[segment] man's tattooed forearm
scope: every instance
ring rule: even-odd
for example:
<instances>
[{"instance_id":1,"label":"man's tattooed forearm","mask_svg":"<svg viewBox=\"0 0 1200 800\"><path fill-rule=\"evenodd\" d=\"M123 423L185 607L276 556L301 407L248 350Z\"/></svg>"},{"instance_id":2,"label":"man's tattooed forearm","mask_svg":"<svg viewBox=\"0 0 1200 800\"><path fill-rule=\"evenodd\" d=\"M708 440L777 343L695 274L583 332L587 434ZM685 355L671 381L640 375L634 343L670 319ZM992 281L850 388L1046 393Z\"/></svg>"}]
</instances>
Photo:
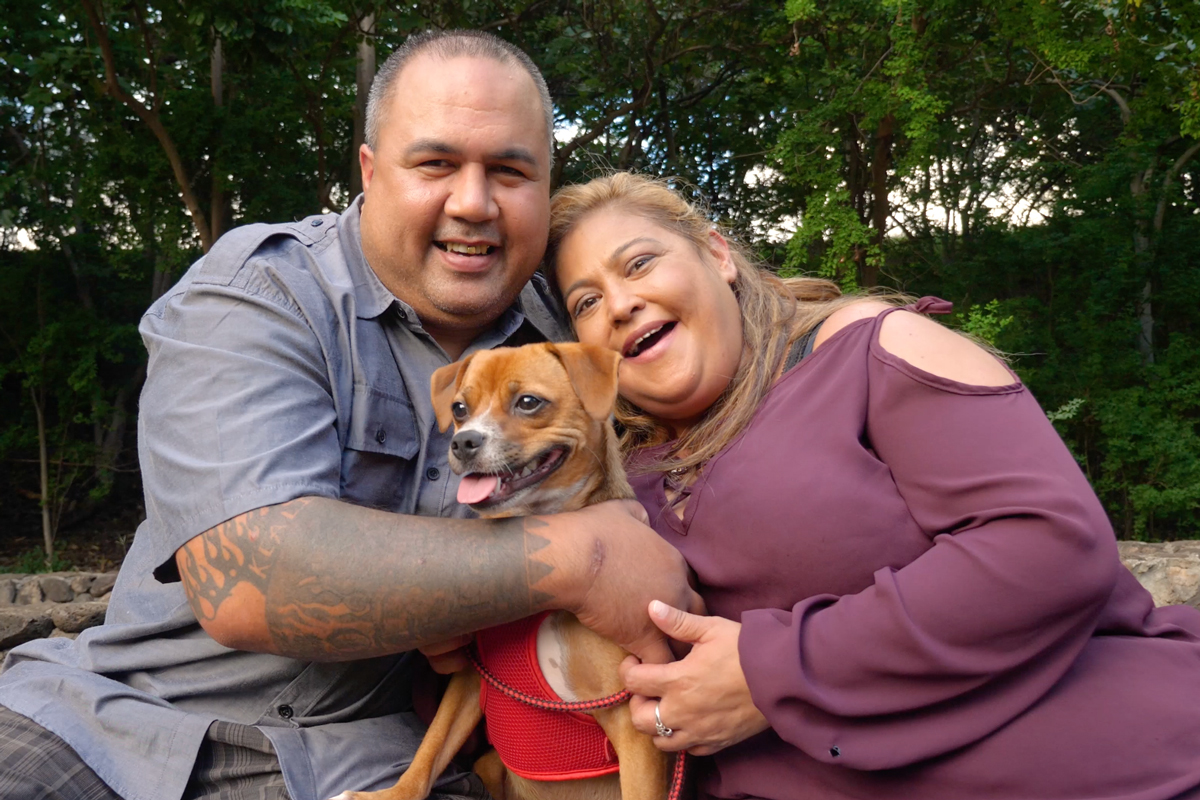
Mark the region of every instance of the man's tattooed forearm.
<instances>
[{"instance_id":1,"label":"man's tattooed forearm","mask_svg":"<svg viewBox=\"0 0 1200 800\"><path fill-rule=\"evenodd\" d=\"M534 555L550 545L550 540L533 532L548 527L548 523L536 517L527 517L522 521L525 536L526 578L529 589L529 602L531 609L543 608L553 599L551 595L536 588L539 583L553 572L553 566Z\"/></svg>"},{"instance_id":2,"label":"man's tattooed forearm","mask_svg":"<svg viewBox=\"0 0 1200 800\"><path fill-rule=\"evenodd\" d=\"M319 498L309 498L245 514L203 534L203 559L188 555L182 567L198 617L212 619L224 601L237 592L256 592L261 600L272 651L309 660L341 660L393 653L526 616L550 605L550 595L535 586L554 570L540 557L549 540L533 532L545 522L515 519L491 521L404 517Z\"/></svg>"}]
</instances>

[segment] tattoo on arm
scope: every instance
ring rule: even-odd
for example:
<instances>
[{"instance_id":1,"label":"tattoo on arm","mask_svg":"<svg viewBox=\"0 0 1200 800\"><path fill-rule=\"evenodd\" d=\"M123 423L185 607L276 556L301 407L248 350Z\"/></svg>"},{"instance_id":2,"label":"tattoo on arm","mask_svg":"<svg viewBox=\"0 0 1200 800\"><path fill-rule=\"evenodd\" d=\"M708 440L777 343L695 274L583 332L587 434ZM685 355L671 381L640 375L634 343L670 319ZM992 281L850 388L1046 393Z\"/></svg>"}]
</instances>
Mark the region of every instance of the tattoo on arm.
<instances>
[{"instance_id":1,"label":"tattoo on arm","mask_svg":"<svg viewBox=\"0 0 1200 800\"><path fill-rule=\"evenodd\" d=\"M180 577L186 586L194 612L203 620L214 620L219 609L238 587L245 585L265 594L266 581L279 542L280 520L294 517L294 509L277 506L248 512L218 525L201 535L196 543L179 550ZM202 559L196 552L197 544L202 551Z\"/></svg>"},{"instance_id":2,"label":"tattoo on arm","mask_svg":"<svg viewBox=\"0 0 1200 800\"><path fill-rule=\"evenodd\" d=\"M551 542L534 531L547 524L534 518L482 521L399 516L321 498L304 498L240 515L211 529L180 551L180 573L198 619L211 622L234 595L253 596L263 611L270 641L262 646L276 653L312 660L345 660L400 652L430 642L527 616L551 605L552 596L534 587L555 568L537 555Z\"/></svg>"}]
</instances>

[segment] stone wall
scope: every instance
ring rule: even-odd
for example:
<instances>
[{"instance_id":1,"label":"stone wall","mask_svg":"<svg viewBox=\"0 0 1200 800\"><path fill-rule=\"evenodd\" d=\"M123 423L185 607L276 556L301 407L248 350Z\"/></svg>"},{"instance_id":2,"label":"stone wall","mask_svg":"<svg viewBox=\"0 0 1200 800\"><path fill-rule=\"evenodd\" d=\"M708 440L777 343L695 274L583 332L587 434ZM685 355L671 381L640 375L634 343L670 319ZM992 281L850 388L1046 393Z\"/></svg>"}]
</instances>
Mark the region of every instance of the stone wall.
<instances>
[{"instance_id":1,"label":"stone wall","mask_svg":"<svg viewBox=\"0 0 1200 800\"><path fill-rule=\"evenodd\" d=\"M63 636L73 638L81 631L102 623L108 604L108 596L115 582L116 573L50 573L35 575L0 574L0 655L19 644L38 638Z\"/></svg>"},{"instance_id":2,"label":"stone wall","mask_svg":"<svg viewBox=\"0 0 1200 800\"><path fill-rule=\"evenodd\" d=\"M9 649L29 640L46 637L75 637L79 632L102 622L117 573L54 573L41 575L0 575L0 658ZM1151 593L1158 605L1186 604L1200 609L1200 540L1163 543L1120 542L1119 547L1123 563Z\"/></svg>"},{"instance_id":3,"label":"stone wall","mask_svg":"<svg viewBox=\"0 0 1200 800\"><path fill-rule=\"evenodd\" d=\"M1189 605L1200 609L1200 541L1189 540L1163 543L1118 542L1122 561L1153 596L1157 605Z\"/></svg>"}]
</instances>

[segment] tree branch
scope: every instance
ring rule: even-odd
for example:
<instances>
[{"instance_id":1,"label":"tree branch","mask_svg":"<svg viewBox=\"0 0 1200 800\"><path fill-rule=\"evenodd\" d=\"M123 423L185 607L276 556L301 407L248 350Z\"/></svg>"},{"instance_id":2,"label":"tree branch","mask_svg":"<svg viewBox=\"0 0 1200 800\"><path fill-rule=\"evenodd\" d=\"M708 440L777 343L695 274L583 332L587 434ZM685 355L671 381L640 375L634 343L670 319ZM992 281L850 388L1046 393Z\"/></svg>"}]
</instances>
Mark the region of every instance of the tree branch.
<instances>
[{"instance_id":1,"label":"tree branch","mask_svg":"<svg viewBox=\"0 0 1200 800\"><path fill-rule=\"evenodd\" d=\"M1200 140L1190 146L1174 163L1168 171L1163 181L1161 194L1157 206L1153 224L1153 229L1156 236L1161 232L1165 216L1165 211L1169 196L1168 191L1173 179L1178 173L1200 150Z\"/></svg>"},{"instance_id":2,"label":"tree branch","mask_svg":"<svg viewBox=\"0 0 1200 800\"><path fill-rule=\"evenodd\" d=\"M151 109L124 91L118 81L113 48L105 27L92 0L81 0L82 6L97 37L105 67L105 80L106 92L131 110L154 134L165 154L171 167L185 205L191 215L194 226L200 238L203 251L207 253L213 244L212 235L206 217L191 187L185 166L171 137L165 128L157 111Z\"/></svg>"}]
</instances>

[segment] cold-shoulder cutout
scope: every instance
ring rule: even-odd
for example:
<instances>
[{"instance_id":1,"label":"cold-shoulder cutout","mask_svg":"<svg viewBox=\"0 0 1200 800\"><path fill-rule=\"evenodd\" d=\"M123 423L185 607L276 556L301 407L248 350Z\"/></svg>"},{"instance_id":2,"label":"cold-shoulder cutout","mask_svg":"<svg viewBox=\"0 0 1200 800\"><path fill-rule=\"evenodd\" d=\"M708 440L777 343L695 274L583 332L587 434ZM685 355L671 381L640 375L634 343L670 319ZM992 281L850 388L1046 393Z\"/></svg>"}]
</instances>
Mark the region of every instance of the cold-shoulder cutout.
<instances>
[{"instance_id":1,"label":"cold-shoulder cutout","mask_svg":"<svg viewBox=\"0 0 1200 800\"><path fill-rule=\"evenodd\" d=\"M883 350L922 372L969 386L992 387L1009 386L1020 382L997 358L969 339L919 313L899 311L887 315L880 326L879 343ZM860 320L873 318L896 307L879 301L865 300L838 309L826 319L814 341L814 351L841 330Z\"/></svg>"},{"instance_id":2,"label":"cold-shoulder cutout","mask_svg":"<svg viewBox=\"0 0 1200 800\"><path fill-rule=\"evenodd\" d=\"M993 387L1008 386L1018 382L1017 378L994 356L966 337L920 314L903 311L889 314L880 325L879 344L882 349L923 372L970 386Z\"/></svg>"}]
</instances>

